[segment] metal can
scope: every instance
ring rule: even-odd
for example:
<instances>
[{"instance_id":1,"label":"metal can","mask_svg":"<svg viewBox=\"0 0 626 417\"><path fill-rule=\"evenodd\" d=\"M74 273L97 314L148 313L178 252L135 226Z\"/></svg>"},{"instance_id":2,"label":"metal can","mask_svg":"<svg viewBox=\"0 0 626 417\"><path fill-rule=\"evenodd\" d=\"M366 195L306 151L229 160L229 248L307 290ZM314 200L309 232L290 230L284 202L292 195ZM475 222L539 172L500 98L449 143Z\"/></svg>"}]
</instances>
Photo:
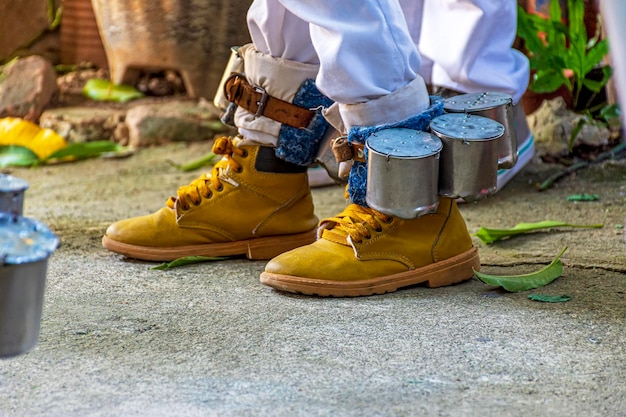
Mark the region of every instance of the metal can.
<instances>
[{"instance_id":1,"label":"metal can","mask_svg":"<svg viewBox=\"0 0 626 417\"><path fill-rule=\"evenodd\" d=\"M22 215L23 211L24 194L29 185L27 181L8 175L0 174L0 212L6 212L15 215Z\"/></svg>"},{"instance_id":2,"label":"metal can","mask_svg":"<svg viewBox=\"0 0 626 417\"><path fill-rule=\"evenodd\" d=\"M485 117L462 113L447 113L433 119L430 124L431 132L443 142L439 167L439 195L454 198L461 198L468 202L478 201L496 192L497 186L498 152L498 140L504 133L504 125Z\"/></svg>"},{"instance_id":3,"label":"metal can","mask_svg":"<svg viewBox=\"0 0 626 417\"><path fill-rule=\"evenodd\" d=\"M13 215L9 213L0 213L0 357L8 357L18 355L29 351L36 345L39 334L48 259L58 246L59 240L45 225L35 220Z\"/></svg>"},{"instance_id":4,"label":"metal can","mask_svg":"<svg viewBox=\"0 0 626 417\"><path fill-rule=\"evenodd\" d=\"M498 160L498 169L508 169L513 167L517 161L517 141L512 100L512 96L506 93L494 92L482 92L480 93L470 93L450 97L444 100L444 111L451 113L466 113L474 115L487 117L498 122L504 126L504 133L499 141Z\"/></svg>"},{"instance_id":5,"label":"metal can","mask_svg":"<svg viewBox=\"0 0 626 417\"><path fill-rule=\"evenodd\" d=\"M369 136L366 142L367 164L367 184L366 201L369 206L383 213L409 219L421 216L436 211L438 204L438 186L439 156L442 149L442 143L438 138L426 132L400 128L382 130Z\"/></svg>"}]
</instances>

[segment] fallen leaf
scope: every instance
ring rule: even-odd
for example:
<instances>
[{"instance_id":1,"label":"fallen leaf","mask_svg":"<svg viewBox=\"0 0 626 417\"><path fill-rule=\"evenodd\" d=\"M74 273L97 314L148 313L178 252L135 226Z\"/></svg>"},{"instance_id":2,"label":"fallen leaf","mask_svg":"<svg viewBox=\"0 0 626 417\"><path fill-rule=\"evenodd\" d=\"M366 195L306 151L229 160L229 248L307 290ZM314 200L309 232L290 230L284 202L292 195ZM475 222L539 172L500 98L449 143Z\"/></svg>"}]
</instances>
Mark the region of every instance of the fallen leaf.
<instances>
[{"instance_id":1,"label":"fallen leaf","mask_svg":"<svg viewBox=\"0 0 626 417\"><path fill-rule=\"evenodd\" d=\"M584 225L571 224L559 221L552 221L548 220L534 223L519 223L512 228L508 229L494 229L481 227L478 232L473 235L477 236L483 243L488 244L517 235L544 229L548 229L560 227L585 228L602 228L604 224Z\"/></svg>"},{"instance_id":2,"label":"fallen leaf","mask_svg":"<svg viewBox=\"0 0 626 417\"><path fill-rule=\"evenodd\" d=\"M219 156L212 152L211 152L206 155L200 158L190 162L186 164L177 164L171 161L169 161L173 166L182 171L186 172L195 170L204 166L209 166L214 164L214 160Z\"/></svg>"},{"instance_id":3,"label":"fallen leaf","mask_svg":"<svg viewBox=\"0 0 626 417\"><path fill-rule=\"evenodd\" d=\"M72 143L48 156L48 157L42 160L42 162L47 162L57 160L80 160L95 157L104 154L108 154L116 152L121 152L126 150L126 148L117 143L110 141L91 141L93 142L76 143Z\"/></svg>"},{"instance_id":4,"label":"fallen leaf","mask_svg":"<svg viewBox=\"0 0 626 417\"><path fill-rule=\"evenodd\" d=\"M474 271L476 277L487 285L501 287L506 290L512 292L516 292L525 291L544 286L553 281L561 275L563 268L560 258L568 247L564 247L554 260L550 264L538 271L532 273L519 275L503 276L490 275Z\"/></svg>"},{"instance_id":5,"label":"fallen leaf","mask_svg":"<svg viewBox=\"0 0 626 417\"><path fill-rule=\"evenodd\" d=\"M598 194L589 194L583 193L581 194L576 194L568 196L567 199L569 201L597 201L599 198Z\"/></svg>"},{"instance_id":6,"label":"fallen leaf","mask_svg":"<svg viewBox=\"0 0 626 417\"><path fill-rule=\"evenodd\" d=\"M230 258L228 257L217 257L195 256L189 256L185 257L179 258L173 261L164 263L151 268L153 270L165 270L177 267L182 266L204 262L225 260Z\"/></svg>"},{"instance_id":7,"label":"fallen leaf","mask_svg":"<svg viewBox=\"0 0 626 417\"><path fill-rule=\"evenodd\" d=\"M528 296L528 298L533 301L552 303L557 303L566 302L571 300L571 296L565 295L555 296L540 294L532 294Z\"/></svg>"},{"instance_id":8,"label":"fallen leaf","mask_svg":"<svg viewBox=\"0 0 626 417\"><path fill-rule=\"evenodd\" d=\"M7 146L0 146L0 168L15 167L29 167L35 165L39 160L36 154L31 150L22 146L9 145Z\"/></svg>"},{"instance_id":9,"label":"fallen leaf","mask_svg":"<svg viewBox=\"0 0 626 417\"><path fill-rule=\"evenodd\" d=\"M106 101L125 102L144 97L144 95L138 90L135 87L123 84L114 84L108 80L100 79L89 79L86 83L83 89L83 94L88 98L99 101Z\"/></svg>"}]
</instances>

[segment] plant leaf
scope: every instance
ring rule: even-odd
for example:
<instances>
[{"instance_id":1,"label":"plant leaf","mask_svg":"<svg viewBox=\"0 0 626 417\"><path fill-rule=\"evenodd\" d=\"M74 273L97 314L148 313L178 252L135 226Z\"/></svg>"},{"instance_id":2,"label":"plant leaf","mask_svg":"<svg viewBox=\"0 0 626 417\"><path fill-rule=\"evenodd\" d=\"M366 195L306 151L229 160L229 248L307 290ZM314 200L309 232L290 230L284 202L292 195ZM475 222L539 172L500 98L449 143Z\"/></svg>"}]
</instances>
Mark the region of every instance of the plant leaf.
<instances>
[{"instance_id":1,"label":"plant leaf","mask_svg":"<svg viewBox=\"0 0 626 417\"><path fill-rule=\"evenodd\" d=\"M580 133L582 129L587 123L587 119L583 117L578 120L578 121L570 136L568 147L569 152L572 152L574 145L576 139Z\"/></svg>"},{"instance_id":2,"label":"plant leaf","mask_svg":"<svg viewBox=\"0 0 626 417\"><path fill-rule=\"evenodd\" d=\"M508 229L493 229L481 227L478 232L473 235L477 236L483 243L488 244L520 234L536 231L537 230L561 227L586 228L602 228L604 224L584 225L571 224L559 221L554 221L549 220L533 223L519 223L512 228Z\"/></svg>"},{"instance_id":3,"label":"plant leaf","mask_svg":"<svg viewBox=\"0 0 626 417\"><path fill-rule=\"evenodd\" d=\"M125 148L117 143L109 141L91 141L93 142L73 143L53 153L41 161L43 162L47 162L55 160L62 160L66 159L73 160L80 160L98 156L105 153L118 152L125 150Z\"/></svg>"},{"instance_id":4,"label":"plant leaf","mask_svg":"<svg viewBox=\"0 0 626 417\"><path fill-rule=\"evenodd\" d=\"M135 99L145 97L139 90L131 86L122 84L114 84L108 80L100 79L89 79L83 89L83 94L87 97L99 101L107 101L124 102Z\"/></svg>"},{"instance_id":5,"label":"plant leaf","mask_svg":"<svg viewBox=\"0 0 626 417\"><path fill-rule=\"evenodd\" d=\"M182 266L204 262L225 260L230 258L228 257L217 257L195 256L189 256L176 259L168 263L167 262L151 268L153 270L165 270L177 267Z\"/></svg>"},{"instance_id":6,"label":"plant leaf","mask_svg":"<svg viewBox=\"0 0 626 417\"><path fill-rule=\"evenodd\" d=\"M37 164L39 160L36 154L31 150L24 146L12 145L7 145L5 146L0 146L0 168L13 167L28 167Z\"/></svg>"},{"instance_id":7,"label":"plant leaf","mask_svg":"<svg viewBox=\"0 0 626 417\"><path fill-rule=\"evenodd\" d=\"M190 162L186 164L177 164L171 161L169 161L173 166L180 170L185 172L192 171L207 165L213 165L214 160L217 158L217 155L211 152L206 155L200 158Z\"/></svg>"},{"instance_id":8,"label":"plant leaf","mask_svg":"<svg viewBox=\"0 0 626 417\"><path fill-rule=\"evenodd\" d=\"M567 199L569 201L597 201L599 198L598 194L589 194L583 193L581 194L576 194L568 196Z\"/></svg>"},{"instance_id":9,"label":"plant leaf","mask_svg":"<svg viewBox=\"0 0 626 417\"><path fill-rule=\"evenodd\" d=\"M474 273L477 278L488 285L500 287L510 292L514 292L527 291L536 288L542 287L550 283L560 276L563 270L563 266L560 258L568 247L564 247L554 260L550 264L538 271L528 274L505 276L500 276L484 274L474 270Z\"/></svg>"},{"instance_id":10,"label":"plant leaf","mask_svg":"<svg viewBox=\"0 0 626 417\"><path fill-rule=\"evenodd\" d=\"M540 294L532 294L528 296L528 298L533 301L552 303L557 303L566 302L571 300L571 296L565 295L555 296Z\"/></svg>"}]
</instances>

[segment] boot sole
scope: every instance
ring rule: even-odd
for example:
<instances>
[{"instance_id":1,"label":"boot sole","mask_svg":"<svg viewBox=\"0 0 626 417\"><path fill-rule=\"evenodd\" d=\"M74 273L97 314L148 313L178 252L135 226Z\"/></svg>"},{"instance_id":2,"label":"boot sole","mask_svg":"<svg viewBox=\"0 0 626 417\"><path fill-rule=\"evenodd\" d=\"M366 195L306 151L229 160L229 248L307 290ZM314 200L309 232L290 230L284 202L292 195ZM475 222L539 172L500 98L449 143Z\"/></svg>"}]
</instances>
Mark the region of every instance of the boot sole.
<instances>
[{"instance_id":1,"label":"boot sole","mask_svg":"<svg viewBox=\"0 0 626 417\"><path fill-rule=\"evenodd\" d=\"M263 272L260 277L261 283L282 291L307 295L314 295L326 297L348 297L365 296L393 292L401 288L424 283L428 287L433 288L456 284L471 279L474 275L474 270L479 271L480 263L477 248L473 247L469 250L454 257L416 269L396 274L363 280L343 282L306 278Z\"/></svg>"},{"instance_id":2,"label":"boot sole","mask_svg":"<svg viewBox=\"0 0 626 417\"><path fill-rule=\"evenodd\" d=\"M111 251L131 258L148 261L172 261L181 257L194 256L202 256L213 257L245 255L250 260L268 260L284 252L313 243L316 239L316 229L304 233L251 239L233 242L171 247L151 247L134 245L112 240L105 235L102 240L103 247Z\"/></svg>"}]
</instances>

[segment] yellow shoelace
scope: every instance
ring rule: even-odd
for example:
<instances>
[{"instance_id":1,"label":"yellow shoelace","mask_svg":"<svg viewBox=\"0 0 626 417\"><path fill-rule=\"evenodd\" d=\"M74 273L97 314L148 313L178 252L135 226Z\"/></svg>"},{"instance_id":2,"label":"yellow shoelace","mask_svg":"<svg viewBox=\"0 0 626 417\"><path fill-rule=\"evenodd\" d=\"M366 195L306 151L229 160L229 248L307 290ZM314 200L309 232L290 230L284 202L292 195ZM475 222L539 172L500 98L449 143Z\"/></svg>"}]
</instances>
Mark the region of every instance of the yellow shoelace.
<instances>
[{"instance_id":1,"label":"yellow shoelace","mask_svg":"<svg viewBox=\"0 0 626 417\"><path fill-rule=\"evenodd\" d=\"M177 197L170 197L166 204L170 208L174 208L174 204L178 201L179 207L183 210L188 210L192 204L199 205L203 198L211 198L214 190L218 192L223 191L223 186L219 178L225 168L229 168L235 172L240 173L243 167L231 157L235 154L243 157L247 157L247 151L236 147L231 137L222 137L215 140L212 150L216 155L225 155L220 161L215 164L210 175L204 174L190 183L189 185L181 186L177 191Z\"/></svg>"},{"instance_id":2,"label":"yellow shoelace","mask_svg":"<svg viewBox=\"0 0 626 417\"><path fill-rule=\"evenodd\" d=\"M356 204L352 204L336 217L332 217L324 220L324 223L331 222L336 224L330 226L328 230L337 233L344 232L353 243L360 243L365 239L372 238L371 231L378 232L382 232L383 229L381 223L389 224L393 221L393 217L384 214L371 208L367 208Z\"/></svg>"}]
</instances>

